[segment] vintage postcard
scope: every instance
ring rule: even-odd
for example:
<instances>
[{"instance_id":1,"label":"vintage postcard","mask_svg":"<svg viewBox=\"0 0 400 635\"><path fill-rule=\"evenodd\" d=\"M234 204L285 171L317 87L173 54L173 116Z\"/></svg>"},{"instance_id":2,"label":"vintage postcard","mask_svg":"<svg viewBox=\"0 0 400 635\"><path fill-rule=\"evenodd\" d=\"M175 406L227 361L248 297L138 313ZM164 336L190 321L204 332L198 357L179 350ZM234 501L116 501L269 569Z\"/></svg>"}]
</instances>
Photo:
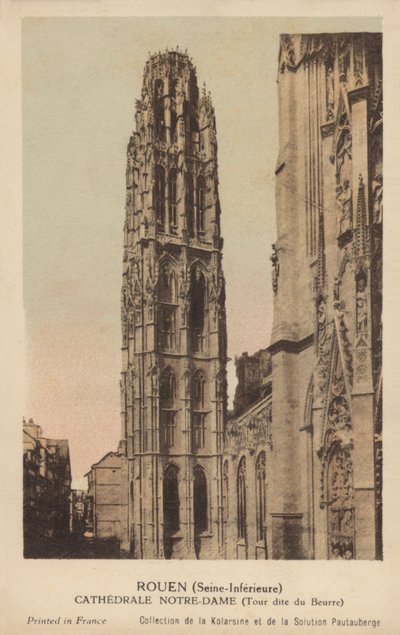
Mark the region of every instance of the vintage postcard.
<instances>
[{"instance_id":1,"label":"vintage postcard","mask_svg":"<svg viewBox=\"0 0 400 635\"><path fill-rule=\"evenodd\" d=\"M364 13L329 3L316 11L306 2L295 18L288 3L219 3L212 8L189 2L187 8L125 3L14 3L3 7L4 79L10 124L4 146L13 189L3 188L9 205L5 219L4 258L11 317L5 318L8 398L14 419L12 433L6 432L6 506L12 506L6 557L4 633L245 633L396 633L397 498L396 437L396 237L400 230L395 211L395 101L398 90L394 36L399 14L391 4L364 6Z\"/></svg>"}]
</instances>

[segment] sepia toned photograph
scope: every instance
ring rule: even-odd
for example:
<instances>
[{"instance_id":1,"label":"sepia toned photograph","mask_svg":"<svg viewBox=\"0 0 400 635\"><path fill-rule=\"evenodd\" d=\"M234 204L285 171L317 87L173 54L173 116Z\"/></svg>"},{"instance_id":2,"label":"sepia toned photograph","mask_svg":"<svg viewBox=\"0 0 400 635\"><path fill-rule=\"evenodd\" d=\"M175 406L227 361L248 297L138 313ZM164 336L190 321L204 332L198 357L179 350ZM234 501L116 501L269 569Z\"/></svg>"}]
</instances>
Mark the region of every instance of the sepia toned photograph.
<instances>
[{"instance_id":1,"label":"sepia toned photograph","mask_svg":"<svg viewBox=\"0 0 400 635\"><path fill-rule=\"evenodd\" d=\"M383 151L382 39L379 20L370 19L371 29L318 31L317 20L272 18L28 18L22 24L23 266L27 394L23 424L23 547L25 559L252 560L382 560L382 273Z\"/></svg>"}]
</instances>

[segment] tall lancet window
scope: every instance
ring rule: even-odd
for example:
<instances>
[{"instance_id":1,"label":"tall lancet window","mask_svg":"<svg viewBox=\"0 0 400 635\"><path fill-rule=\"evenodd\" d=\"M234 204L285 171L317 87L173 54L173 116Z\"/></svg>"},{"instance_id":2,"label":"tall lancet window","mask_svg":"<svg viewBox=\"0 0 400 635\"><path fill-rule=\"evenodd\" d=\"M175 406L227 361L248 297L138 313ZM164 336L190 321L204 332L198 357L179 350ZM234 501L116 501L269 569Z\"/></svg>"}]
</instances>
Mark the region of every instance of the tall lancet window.
<instances>
[{"instance_id":1,"label":"tall lancet window","mask_svg":"<svg viewBox=\"0 0 400 635\"><path fill-rule=\"evenodd\" d=\"M164 105L164 85L162 80L156 80L155 85L154 107L155 123L155 134L157 140L165 141L165 128Z\"/></svg>"},{"instance_id":2,"label":"tall lancet window","mask_svg":"<svg viewBox=\"0 0 400 635\"><path fill-rule=\"evenodd\" d=\"M190 236L193 237L194 235L194 194L193 177L188 171L185 175L185 209L187 229Z\"/></svg>"},{"instance_id":3,"label":"tall lancet window","mask_svg":"<svg viewBox=\"0 0 400 635\"><path fill-rule=\"evenodd\" d=\"M197 181L197 231L199 235L203 234L206 230L206 189L204 177L200 176Z\"/></svg>"},{"instance_id":4,"label":"tall lancet window","mask_svg":"<svg viewBox=\"0 0 400 635\"><path fill-rule=\"evenodd\" d=\"M193 450L194 452L205 446L206 426L206 415L207 417L205 398L205 391L206 383L203 371L199 370L194 375L192 383L192 438Z\"/></svg>"},{"instance_id":5,"label":"tall lancet window","mask_svg":"<svg viewBox=\"0 0 400 635\"><path fill-rule=\"evenodd\" d=\"M190 313L190 326L191 348L192 352L205 352L206 330L206 322L205 318L206 304L206 283L204 275L200 268L197 267L192 270L191 275L190 298L191 298Z\"/></svg>"},{"instance_id":6,"label":"tall lancet window","mask_svg":"<svg viewBox=\"0 0 400 635\"><path fill-rule=\"evenodd\" d=\"M205 473L203 469L200 465L196 465L193 470L193 503L194 523L195 545L195 549L197 558L200 558L200 543L196 538L208 530L208 507L207 484Z\"/></svg>"},{"instance_id":7,"label":"tall lancet window","mask_svg":"<svg viewBox=\"0 0 400 635\"><path fill-rule=\"evenodd\" d=\"M246 498L246 460L243 456L239 464L237 478L237 496L238 508L237 513L238 535L238 540L247 540L247 521Z\"/></svg>"},{"instance_id":8,"label":"tall lancet window","mask_svg":"<svg viewBox=\"0 0 400 635\"><path fill-rule=\"evenodd\" d=\"M158 315L158 321L159 343L160 349L166 351L172 351L176 350L176 313L177 305L176 278L172 263L168 260L163 262L160 268L158 287L159 294Z\"/></svg>"},{"instance_id":9,"label":"tall lancet window","mask_svg":"<svg viewBox=\"0 0 400 635\"><path fill-rule=\"evenodd\" d=\"M176 387L175 376L171 368L167 368L162 373L160 379L160 443L161 451L167 450L175 446L176 408Z\"/></svg>"},{"instance_id":10,"label":"tall lancet window","mask_svg":"<svg viewBox=\"0 0 400 635\"><path fill-rule=\"evenodd\" d=\"M171 169L169 173L169 183L168 181L169 189L168 195L169 201L169 219L170 231L175 234L177 230L177 173L175 169Z\"/></svg>"},{"instance_id":11,"label":"tall lancet window","mask_svg":"<svg viewBox=\"0 0 400 635\"><path fill-rule=\"evenodd\" d=\"M179 487L179 478L178 480L179 471L177 467L173 465L168 465L164 471L163 486L163 502L164 536L164 554L166 559L170 559L172 555L173 547L171 538L180 528L180 510Z\"/></svg>"},{"instance_id":12,"label":"tall lancet window","mask_svg":"<svg viewBox=\"0 0 400 635\"><path fill-rule=\"evenodd\" d=\"M266 516L266 455L264 451L261 451L257 458L256 465L256 525L257 541L265 540L264 539Z\"/></svg>"},{"instance_id":13,"label":"tall lancet window","mask_svg":"<svg viewBox=\"0 0 400 635\"><path fill-rule=\"evenodd\" d=\"M157 226L160 231L164 231L165 225L165 171L162 165L157 165L155 172L155 203L157 222Z\"/></svg>"}]
</instances>

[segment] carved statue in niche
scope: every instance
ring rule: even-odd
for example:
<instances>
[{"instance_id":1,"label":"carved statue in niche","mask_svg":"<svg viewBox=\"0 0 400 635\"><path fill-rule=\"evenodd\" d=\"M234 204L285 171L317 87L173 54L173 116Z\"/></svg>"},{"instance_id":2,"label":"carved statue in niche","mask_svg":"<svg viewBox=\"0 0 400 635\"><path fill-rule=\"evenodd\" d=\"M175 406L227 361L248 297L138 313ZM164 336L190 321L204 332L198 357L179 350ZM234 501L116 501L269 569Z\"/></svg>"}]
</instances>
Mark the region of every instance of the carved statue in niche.
<instances>
[{"instance_id":1,"label":"carved statue in niche","mask_svg":"<svg viewBox=\"0 0 400 635\"><path fill-rule=\"evenodd\" d=\"M356 315L357 333L365 332L368 327L368 305L366 283L364 276L362 276L357 279L356 304Z\"/></svg>"},{"instance_id":2,"label":"carved statue in niche","mask_svg":"<svg viewBox=\"0 0 400 635\"><path fill-rule=\"evenodd\" d=\"M383 215L383 179L381 174L377 174L372 182L372 203L373 223L377 224L382 223Z\"/></svg>"},{"instance_id":3,"label":"carved statue in niche","mask_svg":"<svg viewBox=\"0 0 400 635\"><path fill-rule=\"evenodd\" d=\"M337 232L339 236L352 228L352 194L349 181L346 178L343 185L338 185L336 188L337 223Z\"/></svg>"},{"instance_id":4,"label":"carved statue in niche","mask_svg":"<svg viewBox=\"0 0 400 635\"><path fill-rule=\"evenodd\" d=\"M337 168L336 172L338 177L340 177L342 170L343 164L344 164L352 160L352 136L347 124L347 119L344 115L341 120L343 122L341 123L342 129L340 135L340 140L338 144L337 151ZM350 173L348 168L345 175L346 178L350 178Z\"/></svg>"},{"instance_id":5,"label":"carved statue in niche","mask_svg":"<svg viewBox=\"0 0 400 635\"><path fill-rule=\"evenodd\" d=\"M328 419L330 426L336 430L341 430L346 427L350 427L350 415L349 408L348 404L346 400L343 396L337 396L331 401L328 412Z\"/></svg>"},{"instance_id":6,"label":"carved statue in niche","mask_svg":"<svg viewBox=\"0 0 400 635\"><path fill-rule=\"evenodd\" d=\"M328 468L328 497L329 501L328 512L328 538L329 542L328 546L330 559L354 559L354 508L353 485L353 470L350 447L339 447L334 452Z\"/></svg>"}]
</instances>

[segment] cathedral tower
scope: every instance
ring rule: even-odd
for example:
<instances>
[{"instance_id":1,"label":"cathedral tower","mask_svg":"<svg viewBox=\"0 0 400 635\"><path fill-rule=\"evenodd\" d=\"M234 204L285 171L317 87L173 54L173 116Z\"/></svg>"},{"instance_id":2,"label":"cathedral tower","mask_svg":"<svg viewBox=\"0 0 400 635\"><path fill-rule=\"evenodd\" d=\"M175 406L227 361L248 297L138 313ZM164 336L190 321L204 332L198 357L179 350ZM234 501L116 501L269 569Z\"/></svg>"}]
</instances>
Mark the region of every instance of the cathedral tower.
<instances>
[{"instance_id":1,"label":"cathedral tower","mask_svg":"<svg viewBox=\"0 0 400 635\"><path fill-rule=\"evenodd\" d=\"M222 556L222 458L226 408L226 342L225 287L221 261L223 241L220 232L220 210L218 190L216 128L211 98L204 88L199 95L195 69L187 55L177 50L152 55L145 66L141 99L136 102L136 130L129 141L127 161L127 187L122 296L122 352L121 405L122 425L121 448L129 463L129 506L126 548L134 558L217 558Z\"/></svg>"}]
</instances>

